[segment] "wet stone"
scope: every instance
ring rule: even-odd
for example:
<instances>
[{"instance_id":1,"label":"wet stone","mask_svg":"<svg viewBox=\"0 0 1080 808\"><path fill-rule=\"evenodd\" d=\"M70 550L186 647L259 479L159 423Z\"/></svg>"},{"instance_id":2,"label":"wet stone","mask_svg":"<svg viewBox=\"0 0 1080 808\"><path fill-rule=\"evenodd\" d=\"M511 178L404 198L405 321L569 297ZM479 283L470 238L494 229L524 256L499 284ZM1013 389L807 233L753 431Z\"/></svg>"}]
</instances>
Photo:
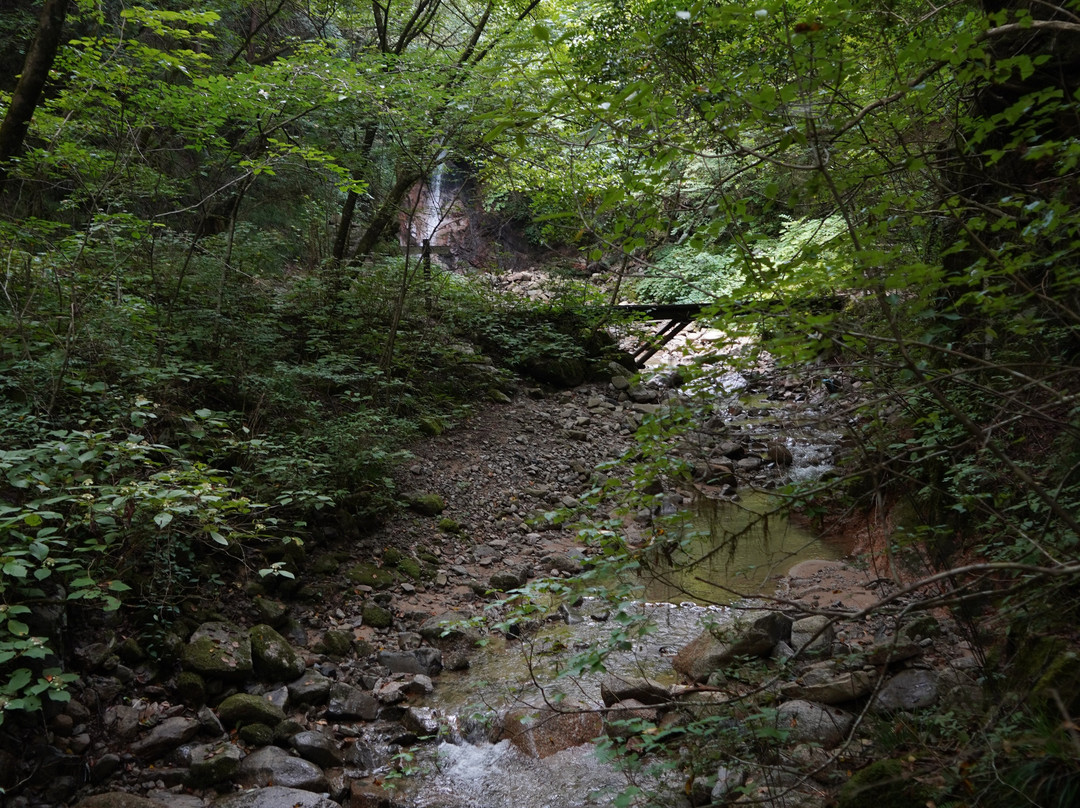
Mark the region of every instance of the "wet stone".
<instances>
[{"instance_id":1,"label":"wet stone","mask_svg":"<svg viewBox=\"0 0 1080 808\"><path fill-rule=\"evenodd\" d=\"M933 705L938 699L938 673L929 670L912 669L899 672L885 683L878 692L873 701L871 707L874 712L883 713L918 710Z\"/></svg>"},{"instance_id":2,"label":"wet stone","mask_svg":"<svg viewBox=\"0 0 1080 808\"><path fill-rule=\"evenodd\" d=\"M245 787L264 787L272 784L290 789L297 789L314 792L323 792L328 790L328 782L322 770L316 765L306 760L292 756L284 750L275 746L268 746L254 752L242 759L235 780Z\"/></svg>"},{"instance_id":3,"label":"wet stone","mask_svg":"<svg viewBox=\"0 0 1080 808\"><path fill-rule=\"evenodd\" d=\"M194 788L205 788L229 779L236 773L239 767L242 753L238 746L225 742L197 746L191 750L188 779L188 784Z\"/></svg>"},{"instance_id":4,"label":"wet stone","mask_svg":"<svg viewBox=\"0 0 1080 808\"><path fill-rule=\"evenodd\" d=\"M131 750L132 754L143 760L154 760L192 739L199 730L199 723L197 719L182 717L178 716L166 719L151 730L149 734L132 745Z\"/></svg>"},{"instance_id":5,"label":"wet stone","mask_svg":"<svg viewBox=\"0 0 1080 808\"><path fill-rule=\"evenodd\" d=\"M378 715L380 705L377 699L370 694L344 683L334 683L330 689L327 716L333 719L352 720L359 719L369 721L375 719Z\"/></svg>"},{"instance_id":6,"label":"wet stone","mask_svg":"<svg viewBox=\"0 0 1080 808\"><path fill-rule=\"evenodd\" d=\"M322 674L314 670L310 670L287 686L289 696L292 701L299 704L320 704L326 701L331 689L332 681Z\"/></svg>"},{"instance_id":7,"label":"wet stone","mask_svg":"<svg viewBox=\"0 0 1080 808\"><path fill-rule=\"evenodd\" d=\"M296 734L290 740L290 744L300 757L322 767L333 767L342 765L343 758L334 741L321 732L315 731L305 731Z\"/></svg>"}]
</instances>

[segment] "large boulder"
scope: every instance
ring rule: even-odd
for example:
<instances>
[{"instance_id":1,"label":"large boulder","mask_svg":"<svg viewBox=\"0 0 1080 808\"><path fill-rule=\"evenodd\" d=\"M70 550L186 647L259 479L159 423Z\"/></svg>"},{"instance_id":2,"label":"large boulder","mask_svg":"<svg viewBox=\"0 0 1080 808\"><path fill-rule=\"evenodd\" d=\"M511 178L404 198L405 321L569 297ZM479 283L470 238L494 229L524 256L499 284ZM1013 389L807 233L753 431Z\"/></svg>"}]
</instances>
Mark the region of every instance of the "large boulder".
<instances>
[{"instance_id":1,"label":"large boulder","mask_svg":"<svg viewBox=\"0 0 1080 808\"><path fill-rule=\"evenodd\" d=\"M510 712L504 718L495 740L509 739L511 743L527 755L536 758L545 758L566 749L592 742L603 732L603 722L598 713L590 711L574 711L574 705L565 704L558 710L547 707L535 709L521 709Z\"/></svg>"},{"instance_id":2,"label":"large boulder","mask_svg":"<svg viewBox=\"0 0 1080 808\"><path fill-rule=\"evenodd\" d=\"M938 674L932 670L908 669L898 673L887 681L876 694L871 704L871 708L874 712L881 713L918 710L933 705L938 699Z\"/></svg>"},{"instance_id":3,"label":"large boulder","mask_svg":"<svg viewBox=\"0 0 1080 808\"><path fill-rule=\"evenodd\" d=\"M792 620L784 614L772 611L756 611L747 613L726 624L710 628L682 649L673 659L672 663L675 670L695 681L705 682L712 673L720 670L738 658L748 656L758 657L768 655L778 642L787 640L790 636Z\"/></svg>"},{"instance_id":4,"label":"large boulder","mask_svg":"<svg viewBox=\"0 0 1080 808\"><path fill-rule=\"evenodd\" d=\"M247 756L241 762L236 777L237 782L246 787L263 787L271 784L304 791L320 793L328 791L329 783L322 769L309 761L291 755L280 747L268 746L260 749Z\"/></svg>"},{"instance_id":5,"label":"large boulder","mask_svg":"<svg viewBox=\"0 0 1080 808\"><path fill-rule=\"evenodd\" d=\"M812 615L796 621L792 624L790 645L794 648L797 653L806 654L818 653L829 649L834 637L834 632L830 618L819 615Z\"/></svg>"},{"instance_id":6,"label":"large boulder","mask_svg":"<svg viewBox=\"0 0 1080 808\"><path fill-rule=\"evenodd\" d=\"M253 671L251 645L248 633L234 624L223 622L208 622L201 625L192 635L182 654L183 667L205 676L235 681L249 677Z\"/></svg>"},{"instance_id":7,"label":"large boulder","mask_svg":"<svg viewBox=\"0 0 1080 808\"><path fill-rule=\"evenodd\" d=\"M816 743L825 748L831 748L839 744L854 725L854 715L835 707L815 703L803 700L795 700L781 704L776 713L776 727L787 732L788 741L799 743Z\"/></svg>"},{"instance_id":8,"label":"large boulder","mask_svg":"<svg viewBox=\"0 0 1080 808\"><path fill-rule=\"evenodd\" d=\"M303 658L299 656L286 639L269 625L261 624L252 628L249 634L254 672L261 679L269 682L292 681L303 674L306 668Z\"/></svg>"},{"instance_id":9,"label":"large boulder","mask_svg":"<svg viewBox=\"0 0 1080 808\"><path fill-rule=\"evenodd\" d=\"M240 725L259 723L272 727L285 719L284 710L263 697L244 693L239 693L228 697L218 706L218 714L222 722L229 727Z\"/></svg>"},{"instance_id":10,"label":"large boulder","mask_svg":"<svg viewBox=\"0 0 1080 808\"><path fill-rule=\"evenodd\" d=\"M313 763L318 766L330 768L340 766L343 761L343 757L335 742L325 734L321 732L311 730L297 733L290 738L289 743L300 757Z\"/></svg>"}]
</instances>

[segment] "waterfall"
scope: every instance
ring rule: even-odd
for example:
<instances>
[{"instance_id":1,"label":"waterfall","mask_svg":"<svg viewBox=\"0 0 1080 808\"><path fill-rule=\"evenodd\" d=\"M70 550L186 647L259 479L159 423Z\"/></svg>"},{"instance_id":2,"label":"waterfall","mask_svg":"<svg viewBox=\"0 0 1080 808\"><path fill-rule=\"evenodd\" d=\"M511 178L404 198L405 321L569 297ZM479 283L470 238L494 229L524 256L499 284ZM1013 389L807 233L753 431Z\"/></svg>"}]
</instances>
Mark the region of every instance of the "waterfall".
<instances>
[{"instance_id":1,"label":"waterfall","mask_svg":"<svg viewBox=\"0 0 1080 808\"><path fill-rule=\"evenodd\" d=\"M415 243L419 245L428 239L432 245L439 245L445 240L438 231L447 212L444 208L443 191L445 168L445 152L441 152L428 182L421 190L411 224L410 233Z\"/></svg>"}]
</instances>

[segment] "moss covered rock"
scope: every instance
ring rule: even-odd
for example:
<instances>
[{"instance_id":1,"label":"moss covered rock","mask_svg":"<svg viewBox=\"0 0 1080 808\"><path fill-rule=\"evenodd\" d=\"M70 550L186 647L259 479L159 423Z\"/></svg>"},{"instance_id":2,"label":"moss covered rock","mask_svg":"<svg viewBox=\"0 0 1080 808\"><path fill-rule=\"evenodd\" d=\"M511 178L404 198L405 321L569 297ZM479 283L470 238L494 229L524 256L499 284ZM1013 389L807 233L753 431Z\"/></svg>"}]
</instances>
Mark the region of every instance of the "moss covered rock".
<instances>
[{"instance_id":1,"label":"moss covered rock","mask_svg":"<svg viewBox=\"0 0 1080 808\"><path fill-rule=\"evenodd\" d=\"M223 782L233 777L239 769L242 753L238 746L228 742L200 745L192 748L187 784L193 788L207 788L215 784Z\"/></svg>"},{"instance_id":2,"label":"moss covered rock","mask_svg":"<svg viewBox=\"0 0 1080 808\"><path fill-rule=\"evenodd\" d=\"M205 681L201 675L192 671L182 671L177 676L175 689L179 698L183 703L193 707L200 707L205 703L206 693Z\"/></svg>"},{"instance_id":3,"label":"moss covered rock","mask_svg":"<svg viewBox=\"0 0 1080 808\"><path fill-rule=\"evenodd\" d=\"M414 580L419 580L423 575L423 571L420 562L415 559L406 557L399 560L397 567L404 575Z\"/></svg>"},{"instance_id":4,"label":"moss covered rock","mask_svg":"<svg viewBox=\"0 0 1080 808\"><path fill-rule=\"evenodd\" d=\"M350 632L342 630L330 629L325 632L322 638L316 646L317 651L332 657L341 658L351 655L353 648L353 638Z\"/></svg>"},{"instance_id":5,"label":"moss covered rock","mask_svg":"<svg viewBox=\"0 0 1080 808\"><path fill-rule=\"evenodd\" d=\"M387 628L391 626L393 621L392 613L387 609L375 603L367 603L362 608L361 613L363 624L369 626L376 628Z\"/></svg>"},{"instance_id":6,"label":"moss covered rock","mask_svg":"<svg viewBox=\"0 0 1080 808\"><path fill-rule=\"evenodd\" d=\"M306 667L304 661L291 646L286 639L269 625L262 624L252 628L249 633L254 671L262 680L271 682L284 681L291 681L303 675Z\"/></svg>"},{"instance_id":7,"label":"moss covered rock","mask_svg":"<svg viewBox=\"0 0 1080 808\"><path fill-rule=\"evenodd\" d=\"M218 710L219 717L225 725L230 727L255 723L261 723L271 726L275 726L286 718L285 714L280 707L259 696L243 693L239 693L228 697L219 705Z\"/></svg>"},{"instance_id":8,"label":"moss covered rock","mask_svg":"<svg viewBox=\"0 0 1080 808\"><path fill-rule=\"evenodd\" d=\"M193 671L204 676L236 681L250 676L253 671L251 646L248 633L234 624L216 621L204 623L197 628L182 653L182 662L185 669Z\"/></svg>"},{"instance_id":9,"label":"moss covered rock","mask_svg":"<svg viewBox=\"0 0 1080 808\"><path fill-rule=\"evenodd\" d=\"M446 502L443 497L435 493L421 492L406 495L405 500L410 508L420 514L430 516L438 516L446 507Z\"/></svg>"},{"instance_id":10,"label":"moss covered rock","mask_svg":"<svg viewBox=\"0 0 1080 808\"><path fill-rule=\"evenodd\" d=\"M270 726L260 723L243 725L238 732L239 738L247 744L254 746L266 746L274 743L275 731Z\"/></svg>"},{"instance_id":11,"label":"moss covered rock","mask_svg":"<svg viewBox=\"0 0 1080 808\"><path fill-rule=\"evenodd\" d=\"M837 798L837 808L866 808L870 806L877 808L924 808L932 795L926 786L912 779L899 760L885 759L873 763L853 775L840 789Z\"/></svg>"},{"instance_id":12,"label":"moss covered rock","mask_svg":"<svg viewBox=\"0 0 1080 808\"><path fill-rule=\"evenodd\" d=\"M398 582L400 576L394 569L382 568L369 562L361 562L348 569L345 573L346 579L355 585L365 585L377 589L386 588Z\"/></svg>"},{"instance_id":13,"label":"moss covered rock","mask_svg":"<svg viewBox=\"0 0 1080 808\"><path fill-rule=\"evenodd\" d=\"M462 525L457 521L449 517L444 517L439 520L438 527L442 531L451 534L460 534L464 532Z\"/></svg>"}]
</instances>

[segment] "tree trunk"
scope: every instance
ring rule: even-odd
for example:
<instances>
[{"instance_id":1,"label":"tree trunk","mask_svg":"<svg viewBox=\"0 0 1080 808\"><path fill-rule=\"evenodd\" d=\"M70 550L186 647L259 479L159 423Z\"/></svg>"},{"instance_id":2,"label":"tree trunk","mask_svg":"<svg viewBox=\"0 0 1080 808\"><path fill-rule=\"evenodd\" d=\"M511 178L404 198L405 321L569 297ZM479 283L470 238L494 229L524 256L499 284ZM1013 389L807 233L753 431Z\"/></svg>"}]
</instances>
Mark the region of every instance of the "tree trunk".
<instances>
[{"instance_id":1,"label":"tree trunk","mask_svg":"<svg viewBox=\"0 0 1080 808\"><path fill-rule=\"evenodd\" d=\"M342 211L341 220L336 234L332 256L335 262L340 263L344 260L348 247L348 242L355 209L359 196L355 191L349 190ZM377 132L377 126L372 122L366 127L360 156L363 161L367 162L374 143ZM362 175L358 172L354 172L354 179L361 179Z\"/></svg>"},{"instance_id":2,"label":"tree trunk","mask_svg":"<svg viewBox=\"0 0 1080 808\"><path fill-rule=\"evenodd\" d=\"M22 74L13 93L11 102L0 128L0 183L6 177L6 163L21 153L32 116L40 100L45 84L59 48L61 32L70 0L45 0L33 42L28 50Z\"/></svg>"},{"instance_id":3,"label":"tree trunk","mask_svg":"<svg viewBox=\"0 0 1080 808\"><path fill-rule=\"evenodd\" d=\"M390 223L397 215L400 209L400 203L410 188L422 178L422 174L415 169L410 169L400 176L397 181L388 193L382 204L360 239L357 247L352 256L353 261L366 257L372 250Z\"/></svg>"}]
</instances>

